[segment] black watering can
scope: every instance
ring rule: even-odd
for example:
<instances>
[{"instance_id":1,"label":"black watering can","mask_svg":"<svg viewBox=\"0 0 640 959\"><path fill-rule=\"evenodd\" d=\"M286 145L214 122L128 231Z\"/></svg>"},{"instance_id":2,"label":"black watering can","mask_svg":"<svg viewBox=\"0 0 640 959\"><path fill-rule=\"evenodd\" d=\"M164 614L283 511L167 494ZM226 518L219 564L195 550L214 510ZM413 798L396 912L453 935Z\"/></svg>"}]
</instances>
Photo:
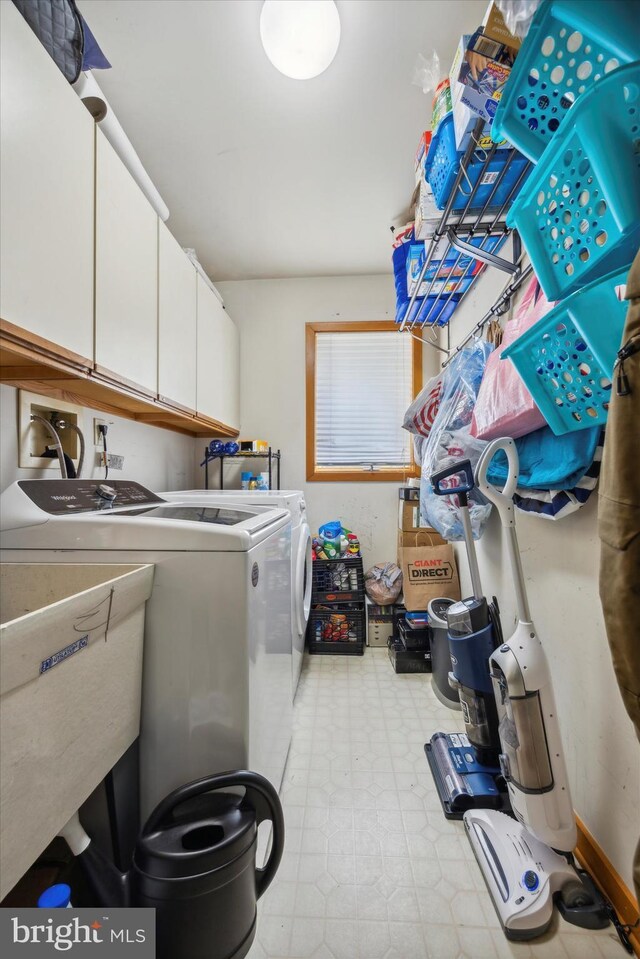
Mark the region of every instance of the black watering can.
<instances>
[{"instance_id":1,"label":"black watering can","mask_svg":"<svg viewBox=\"0 0 640 959\"><path fill-rule=\"evenodd\" d=\"M284 847L284 820L278 793L267 779L251 771L237 771L206 777L176 789L153 810L137 842L130 871L123 876L112 867L92 843L81 850L76 834L80 826L76 816L62 834L76 853L98 905L154 907L156 912L157 959L243 959L256 936L256 901L266 891L278 868ZM269 820L273 826L271 850L265 868L256 868L256 852L259 824ZM225 791L244 787L244 796Z\"/></svg>"}]
</instances>

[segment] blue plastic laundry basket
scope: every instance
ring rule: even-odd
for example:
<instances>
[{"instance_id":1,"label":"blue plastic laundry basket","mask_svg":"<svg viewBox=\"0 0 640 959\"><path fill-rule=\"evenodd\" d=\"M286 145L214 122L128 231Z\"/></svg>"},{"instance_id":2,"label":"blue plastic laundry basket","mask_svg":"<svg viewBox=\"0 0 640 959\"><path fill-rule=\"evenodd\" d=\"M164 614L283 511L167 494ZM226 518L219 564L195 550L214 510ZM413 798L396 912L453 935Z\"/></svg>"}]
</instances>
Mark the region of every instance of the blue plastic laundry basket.
<instances>
[{"instance_id":1,"label":"blue plastic laundry basket","mask_svg":"<svg viewBox=\"0 0 640 959\"><path fill-rule=\"evenodd\" d=\"M502 352L502 357L511 360L553 432L558 435L604 424L607 419L613 368L622 337L627 306L615 290L626 282L627 270L610 274L564 300Z\"/></svg>"},{"instance_id":2,"label":"blue plastic laundry basket","mask_svg":"<svg viewBox=\"0 0 640 959\"><path fill-rule=\"evenodd\" d=\"M632 260L640 243L640 62L619 69L602 80L581 98L572 111L570 123L563 126L529 177L525 188L516 200L507 217L507 224L518 229L545 294L550 301L558 300L609 272L620 269Z\"/></svg>"},{"instance_id":3,"label":"blue plastic laundry basket","mask_svg":"<svg viewBox=\"0 0 640 959\"><path fill-rule=\"evenodd\" d=\"M444 209L453 187L464 152L456 150L453 116L450 112L441 122L432 139L425 165L425 176L432 189L437 208ZM508 199L513 188L522 177L521 186L527 177L522 175L528 166L528 160L516 151L500 150L494 156L483 173L483 179L474 196L470 209L481 209L490 197L490 210L499 209ZM471 188L475 186L486 158L484 151L478 150L466 169L470 181L463 177L453 205L453 210L462 210L466 205ZM511 156L510 166L492 197L493 184Z\"/></svg>"},{"instance_id":4,"label":"blue plastic laundry basket","mask_svg":"<svg viewBox=\"0 0 640 959\"><path fill-rule=\"evenodd\" d=\"M544 0L537 11L533 22L516 60L492 125L492 136L497 141L506 138L535 163L539 159L569 109L577 99L603 77L619 66L640 60L640 9L634 0Z\"/></svg>"}]
</instances>

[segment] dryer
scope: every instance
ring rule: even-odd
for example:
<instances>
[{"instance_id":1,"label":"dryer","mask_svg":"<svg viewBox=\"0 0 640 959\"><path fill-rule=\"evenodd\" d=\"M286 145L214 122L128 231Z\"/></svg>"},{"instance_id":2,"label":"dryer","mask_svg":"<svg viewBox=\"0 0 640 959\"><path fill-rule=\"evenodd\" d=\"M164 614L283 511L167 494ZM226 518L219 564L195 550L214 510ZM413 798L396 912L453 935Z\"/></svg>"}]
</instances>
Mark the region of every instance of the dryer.
<instances>
[{"instance_id":1,"label":"dryer","mask_svg":"<svg viewBox=\"0 0 640 959\"><path fill-rule=\"evenodd\" d=\"M249 768L263 774L280 789L292 731L291 570L291 520L288 510L231 503L217 506L208 496L169 501L134 482L116 479L108 485L92 480L35 480L14 482L0 497L2 539L0 557L9 562L155 563L154 587L146 612L140 757L141 814L144 820L155 805L175 787L208 774L236 768Z\"/></svg>"},{"instance_id":2,"label":"dryer","mask_svg":"<svg viewBox=\"0 0 640 959\"><path fill-rule=\"evenodd\" d=\"M306 513L306 505L303 492L294 490L193 490L162 493L169 500L208 496L215 500L242 505L260 505L287 509L291 515L292 535L291 561L292 565L292 655L293 691L294 697L297 688L301 670L305 643L306 628L310 613L312 581L312 541Z\"/></svg>"}]
</instances>

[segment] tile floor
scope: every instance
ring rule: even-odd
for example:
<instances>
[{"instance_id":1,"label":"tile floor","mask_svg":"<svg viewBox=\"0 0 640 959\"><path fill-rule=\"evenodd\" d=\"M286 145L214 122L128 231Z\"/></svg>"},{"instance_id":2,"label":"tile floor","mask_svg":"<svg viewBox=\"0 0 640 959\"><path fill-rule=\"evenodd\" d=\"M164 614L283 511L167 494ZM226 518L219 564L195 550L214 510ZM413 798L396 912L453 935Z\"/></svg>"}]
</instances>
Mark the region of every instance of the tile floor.
<instances>
[{"instance_id":1,"label":"tile floor","mask_svg":"<svg viewBox=\"0 0 640 959\"><path fill-rule=\"evenodd\" d=\"M581 931L556 917L550 933L531 944L510 944L502 933L461 823L444 820L422 747L434 731L461 728L460 715L441 705L432 692L429 675L395 675L384 649L366 649L364 657L306 656L294 709L294 730L282 792L286 826L286 848L278 875L259 904L258 933L248 959L508 959L602 959L622 959L626 955L612 928L598 933Z\"/></svg>"}]
</instances>

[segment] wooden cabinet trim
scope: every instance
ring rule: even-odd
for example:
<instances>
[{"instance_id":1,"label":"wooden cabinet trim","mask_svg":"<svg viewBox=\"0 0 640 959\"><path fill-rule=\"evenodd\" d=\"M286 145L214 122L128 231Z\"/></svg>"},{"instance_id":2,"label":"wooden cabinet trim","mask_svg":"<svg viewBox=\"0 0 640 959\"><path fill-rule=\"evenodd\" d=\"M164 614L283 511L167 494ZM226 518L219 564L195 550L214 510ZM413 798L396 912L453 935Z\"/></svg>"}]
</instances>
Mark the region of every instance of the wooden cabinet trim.
<instances>
[{"instance_id":1,"label":"wooden cabinet trim","mask_svg":"<svg viewBox=\"0 0 640 959\"><path fill-rule=\"evenodd\" d=\"M235 437L239 434L236 428L218 422L193 410L181 409L136 384L126 380L111 371L101 368L93 371L91 362L4 321L0 321L0 382L57 399L62 399L89 408L197 437L216 436Z\"/></svg>"},{"instance_id":2,"label":"wooden cabinet trim","mask_svg":"<svg viewBox=\"0 0 640 959\"><path fill-rule=\"evenodd\" d=\"M93 360L58 345L34 333L24 329L4 319L0 319L0 334L3 340L28 356L34 351L37 355L48 358L60 368L77 368L89 372L93 367Z\"/></svg>"}]
</instances>

